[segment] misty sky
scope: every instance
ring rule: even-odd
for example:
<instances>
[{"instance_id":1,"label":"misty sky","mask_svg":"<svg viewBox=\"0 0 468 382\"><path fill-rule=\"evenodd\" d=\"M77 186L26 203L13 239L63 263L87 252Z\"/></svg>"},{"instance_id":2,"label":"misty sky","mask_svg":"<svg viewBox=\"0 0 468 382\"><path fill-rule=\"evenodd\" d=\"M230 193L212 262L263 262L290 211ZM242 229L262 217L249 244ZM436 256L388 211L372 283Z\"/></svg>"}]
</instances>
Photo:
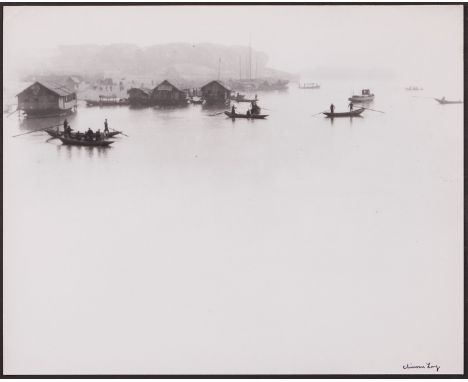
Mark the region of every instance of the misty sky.
<instances>
[{"instance_id":1,"label":"misty sky","mask_svg":"<svg viewBox=\"0 0 468 382\"><path fill-rule=\"evenodd\" d=\"M230 45L248 45L251 34L253 48L267 53L270 57L269 66L295 73L303 73L319 67L344 68L376 68L390 70L396 74L414 78L430 77L439 72L463 74L463 6L432 5L428 6L174 6L156 7L143 6L101 7L93 6L71 7L6 7L4 18L4 63L6 71L39 61L53 50L57 45L91 43L103 44L118 43L134 43L142 47L154 44L177 42L187 42L191 43L208 42Z\"/></svg>"}]
</instances>

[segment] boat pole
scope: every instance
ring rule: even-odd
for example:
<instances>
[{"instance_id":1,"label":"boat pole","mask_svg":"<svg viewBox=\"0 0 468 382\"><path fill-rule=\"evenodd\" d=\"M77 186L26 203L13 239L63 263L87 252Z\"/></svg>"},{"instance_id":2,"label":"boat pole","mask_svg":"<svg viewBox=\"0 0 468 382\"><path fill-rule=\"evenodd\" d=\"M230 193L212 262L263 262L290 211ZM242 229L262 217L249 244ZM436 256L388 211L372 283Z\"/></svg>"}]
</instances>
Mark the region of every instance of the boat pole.
<instances>
[{"instance_id":1,"label":"boat pole","mask_svg":"<svg viewBox=\"0 0 468 382\"><path fill-rule=\"evenodd\" d=\"M121 131L117 131L123 135L127 136L128 138L129 136ZM113 129L112 127L111 130L116 131L118 130Z\"/></svg>"},{"instance_id":2,"label":"boat pole","mask_svg":"<svg viewBox=\"0 0 468 382\"><path fill-rule=\"evenodd\" d=\"M61 125L52 125L54 126L49 126L44 128L31 131L24 133L18 134L11 137L16 137L32 133L45 130L51 128L56 127Z\"/></svg>"}]
</instances>

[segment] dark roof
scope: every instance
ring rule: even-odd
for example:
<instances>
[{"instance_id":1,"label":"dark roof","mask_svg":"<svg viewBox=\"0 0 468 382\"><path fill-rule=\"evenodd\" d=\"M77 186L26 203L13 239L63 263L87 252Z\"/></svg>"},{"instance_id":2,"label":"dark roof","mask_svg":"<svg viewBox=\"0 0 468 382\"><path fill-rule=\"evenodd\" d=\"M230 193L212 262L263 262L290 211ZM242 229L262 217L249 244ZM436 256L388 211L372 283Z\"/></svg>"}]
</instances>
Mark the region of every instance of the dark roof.
<instances>
[{"instance_id":1,"label":"dark roof","mask_svg":"<svg viewBox=\"0 0 468 382\"><path fill-rule=\"evenodd\" d=\"M200 88L202 89L212 84L212 83L216 83L220 85L222 87L228 91L231 91L227 86L220 81L218 80L215 80L211 81Z\"/></svg>"},{"instance_id":2,"label":"dark roof","mask_svg":"<svg viewBox=\"0 0 468 382\"><path fill-rule=\"evenodd\" d=\"M38 84L44 87L61 97L73 94L76 92L66 87L65 85L57 83L50 81L36 81L21 92L17 94L17 96L27 90L31 87L37 83Z\"/></svg>"},{"instance_id":3,"label":"dark roof","mask_svg":"<svg viewBox=\"0 0 468 382\"><path fill-rule=\"evenodd\" d=\"M153 90L148 88L142 87L135 87L128 89L127 93L133 90L139 90L147 94L148 95L150 95L152 91Z\"/></svg>"},{"instance_id":4,"label":"dark roof","mask_svg":"<svg viewBox=\"0 0 468 382\"><path fill-rule=\"evenodd\" d=\"M182 92L181 87L179 84L175 85L167 80L165 80L163 81L156 86L154 90L155 90L161 85L166 84L171 86L177 90L177 91Z\"/></svg>"}]
</instances>

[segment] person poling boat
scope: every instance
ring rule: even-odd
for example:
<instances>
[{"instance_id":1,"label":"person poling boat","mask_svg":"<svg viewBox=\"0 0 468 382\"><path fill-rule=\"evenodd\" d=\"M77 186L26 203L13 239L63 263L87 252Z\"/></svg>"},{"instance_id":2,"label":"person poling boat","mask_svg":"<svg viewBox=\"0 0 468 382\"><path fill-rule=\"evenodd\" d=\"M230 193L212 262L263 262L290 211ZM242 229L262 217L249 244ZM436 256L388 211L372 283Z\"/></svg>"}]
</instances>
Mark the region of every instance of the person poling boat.
<instances>
[{"instance_id":1,"label":"person poling boat","mask_svg":"<svg viewBox=\"0 0 468 382\"><path fill-rule=\"evenodd\" d=\"M353 111L354 104L353 106L352 100L349 104L349 108L350 112Z\"/></svg>"},{"instance_id":2,"label":"person poling boat","mask_svg":"<svg viewBox=\"0 0 468 382\"><path fill-rule=\"evenodd\" d=\"M107 119L107 117L104 122L104 134L108 134L109 132L108 124Z\"/></svg>"}]
</instances>

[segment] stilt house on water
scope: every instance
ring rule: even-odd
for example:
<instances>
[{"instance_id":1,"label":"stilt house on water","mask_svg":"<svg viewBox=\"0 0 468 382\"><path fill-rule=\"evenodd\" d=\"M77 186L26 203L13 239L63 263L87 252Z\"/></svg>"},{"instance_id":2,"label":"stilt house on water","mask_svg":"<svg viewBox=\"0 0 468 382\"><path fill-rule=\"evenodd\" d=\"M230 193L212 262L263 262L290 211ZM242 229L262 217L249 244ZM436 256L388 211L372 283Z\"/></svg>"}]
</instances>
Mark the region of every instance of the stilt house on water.
<instances>
[{"instance_id":1,"label":"stilt house on water","mask_svg":"<svg viewBox=\"0 0 468 382\"><path fill-rule=\"evenodd\" d=\"M161 106L174 105L187 105L187 96L185 91L181 90L165 79L163 82L156 86L152 92L151 97L151 104Z\"/></svg>"},{"instance_id":2,"label":"stilt house on water","mask_svg":"<svg viewBox=\"0 0 468 382\"><path fill-rule=\"evenodd\" d=\"M201 87L202 97L208 105L213 104L228 104L230 101L231 90L225 85L219 81L214 80Z\"/></svg>"},{"instance_id":3,"label":"stilt house on water","mask_svg":"<svg viewBox=\"0 0 468 382\"><path fill-rule=\"evenodd\" d=\"M18 110L22 111L29 117L51 116L64 115L76 110L77 104L77 100L76 93L65 86L57 83L42 81L37 81L16 95L18 98Z\"/></svg>"},{"instance_id":4,"label":"stilt house on water","mask_svg":"<svg viewBox=\"0 0 468 382\"><path fill-rule=\"evenodd\" d=\"M149 106L151 103L151 99L150 99L152 91L151 89L150 89L142 87L138 88L132 88L127 91L128 96L128 101L131 106Z\"/></svg>"}]
</instances>

